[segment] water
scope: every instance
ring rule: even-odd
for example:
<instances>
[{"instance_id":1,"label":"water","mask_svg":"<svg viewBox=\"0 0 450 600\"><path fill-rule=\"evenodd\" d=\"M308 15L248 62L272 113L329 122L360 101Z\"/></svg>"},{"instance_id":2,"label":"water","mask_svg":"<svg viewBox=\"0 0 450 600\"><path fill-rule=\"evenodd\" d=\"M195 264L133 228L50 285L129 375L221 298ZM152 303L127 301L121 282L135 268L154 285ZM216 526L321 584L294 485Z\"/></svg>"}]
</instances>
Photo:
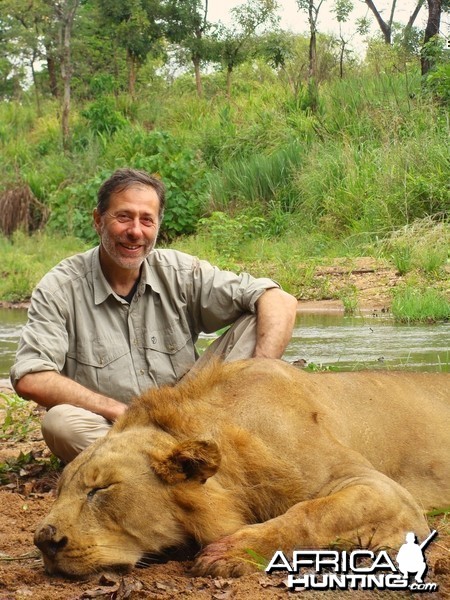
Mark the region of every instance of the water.
<instances>
[{"instance_id":1,"label":"water","mask_svg":"<svg viewBox=\"0 0 450 600\"><path fill-rule=\"evenodd\" d=\"M344 370L363 368L388 368L450 372L450 323L442 323L430 325L418 324L411 325L394 323L391 318L367 316L346 316L339 314L300 314L297 319L292 340L284 356L289 360L305 360L310 364L325 367L334 367Z\"/></svg>"},{"instance_id":2,"label":"water","mask_svg":"<svg viewBox=\"0 0 450 600\"><path fill-rule=\"evenodd\" d=\"M13 362L21 330L26 320L26 311L21 309L6 309L0 308L0 379L4 379L9 378L9 370Z\"/></svg>"},{"instance_id":3,"label":"water","mask_svg":"<svg viewBox=\"0 0 450 600\"><path fill-rule=\"evenodd\" d=\"M450 322L431 325L414 325L396 324L391 320L384 317L360 316L346 316L334 313L316 314L300 313L297 318L294 334L285 354L285 358L290 361L304 361L311 366L337 368L344 370L364 368L400 368L405 369L450 372ZM19 309L0 309L0 379L8 377L10 368L13 362L21 329L26 320L26 311ZM210 336L204 336L198 343L204 346L208 343Z\"/></svg>"}]
</instances>

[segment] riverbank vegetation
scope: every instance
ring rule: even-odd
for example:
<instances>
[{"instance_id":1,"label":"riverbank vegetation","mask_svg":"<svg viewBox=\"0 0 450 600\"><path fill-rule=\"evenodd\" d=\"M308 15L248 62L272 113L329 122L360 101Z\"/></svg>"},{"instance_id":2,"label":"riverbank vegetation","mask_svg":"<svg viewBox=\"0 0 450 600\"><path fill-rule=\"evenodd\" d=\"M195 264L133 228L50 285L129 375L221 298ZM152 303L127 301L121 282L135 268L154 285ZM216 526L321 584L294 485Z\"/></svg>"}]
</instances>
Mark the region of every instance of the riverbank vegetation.
<instances>
[{"instance_id":1,"label":"riverbank vegetation","mask_svg":"<svg viewBox=\"0 0 450 600\"><path fill-rule=\"evenodd\" d=\"M25 300L43 273L65 256L88 247L97 241L90 220L100 182L119 166L133 166L159 175L168 186L168 205L159 243L197 254L225 268L270 275L299 298L339 298L349 312L358 309L358 296L351 287L344 292L313 276L315 267L339 257L371 257L390 263L402 276L403 287L392 298L396 319L446 319L450 318L448 249L450 238L448 219L450 201L448 141L449 137L450 55L436 38L427 49L432 68L422 76L420 43L370 41L365 59L343 52L338 38L318 34L315 78L308 69L309 38L268 29L248 37L248 48L231 70L213 54L202 62L201 89L188 64L186 45L161 36L162 52L149 54L140 63L130 90L130 67L124 47L104 48L114 40L102 38L94 1L82 4L74 27L72 102L66 137L61 136L61 105L48 70L35 73L33 85L0 83L0 166L3 176L0 185L0 246L3 258L0 300ZM438 299L438 312L427 303L420 309L420 317L403 315L402 292L410 301L430 288Z\"/></svg>"}]
</instances>

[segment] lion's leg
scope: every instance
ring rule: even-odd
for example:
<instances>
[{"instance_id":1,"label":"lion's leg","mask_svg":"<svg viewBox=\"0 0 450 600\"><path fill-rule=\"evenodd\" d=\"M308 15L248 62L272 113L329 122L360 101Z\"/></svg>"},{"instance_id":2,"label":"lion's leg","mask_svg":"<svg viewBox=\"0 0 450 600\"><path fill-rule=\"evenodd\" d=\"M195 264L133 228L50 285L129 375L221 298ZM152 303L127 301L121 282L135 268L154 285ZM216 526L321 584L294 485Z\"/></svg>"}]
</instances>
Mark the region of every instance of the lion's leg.
<instances>
[{"instance_id":1,"label":"lion's leg","mask_svg":"<svg viewBox=\"0 0 450 600\"><path fill-rule=\"evenodd\" d=\"M420 537L428 532L427 524L421 510L406 490L382 474L375 472L369 477L356 477L339 482L328 495L294 505L285 513L264 523L247 526L224 538L207 546L197 559L193 569L198 574L209 574L218 576L239 576L254 569L248 549L269 560L277 550L283 550L286 554L301 548L320 548L333 546L350 547L355 546L376 548L381 546L398 547L404 540L405 532L413 530Z\"/></svg>"}]
</instances>

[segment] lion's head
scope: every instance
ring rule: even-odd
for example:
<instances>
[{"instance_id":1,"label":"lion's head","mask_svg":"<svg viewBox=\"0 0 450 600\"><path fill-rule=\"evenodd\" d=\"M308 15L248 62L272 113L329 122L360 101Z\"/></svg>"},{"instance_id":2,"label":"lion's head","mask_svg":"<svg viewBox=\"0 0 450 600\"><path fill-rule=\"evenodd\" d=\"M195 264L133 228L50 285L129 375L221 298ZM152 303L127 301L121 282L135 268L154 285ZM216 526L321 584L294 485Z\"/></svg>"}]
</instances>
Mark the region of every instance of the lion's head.
<instances>
[{"instance_id":1,"label":"lion's head","mask_svg":"<svg viewBox=\"0 0 450 600\"><path fill-rule=\"evenodd\" d=\"M220 458L218 447L213 441L190 441L176 442L169 434L146 427L110 433L82 453L65 468L59 483L57 499L50 513L39 526L35 534L35 544L41 549L47 572L80 576L107 568L131 568L145 553L158 554L171 547L183 545L191 535L189 523L195 528L196 513L204 511L202 496L207 504L207 491L199 493L199 488L208 488L202 484L218 469Z\"/></svg>"}]
</instances>

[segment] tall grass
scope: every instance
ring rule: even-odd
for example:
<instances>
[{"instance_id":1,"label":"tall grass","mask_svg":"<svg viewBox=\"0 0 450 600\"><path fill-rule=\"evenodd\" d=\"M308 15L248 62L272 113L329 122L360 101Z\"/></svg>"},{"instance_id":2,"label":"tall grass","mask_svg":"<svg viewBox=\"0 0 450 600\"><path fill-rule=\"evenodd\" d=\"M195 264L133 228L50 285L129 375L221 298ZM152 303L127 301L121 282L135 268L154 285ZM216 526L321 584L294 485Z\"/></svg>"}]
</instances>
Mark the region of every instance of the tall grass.
<instances>
[{"instance_id":1,"label":"tall grass","mask_svg":"<svg viewBox=\"0 0 450 600\"><path fill-rule=\"evenodd\" d=\"M330 80L320 86L320 110L315 114L301 105L274 71L261 64L244 65L235 71L233 100L225 98L222 73L215 73L204 77L205 99L198 100L191 78L181 77L171 85L159 79L155 88L144 87L137 101L121 97L106 96L121 124L116 130L102 129L99 113L74 104L72 112L72 145L70 154L61 154L55 106L48 102L40 118L31 104L0 104L0 157L4 186L17 179L27 182L37 197L59 212L60 223L64 220L69 188L83 186L105 172L130 163L150 165L149 155L156 151L147 144L151 132L168 133L175 142L164 154L163 174L178 172L180 149L194 156L199 169L207 175L208 188L201 200L201 211L204 216L218 209L234 216L242 210L265 218L268 225L264 235L280 236L292 231L299 243L305 242L313 231L331 240L375 241L430 214L447 213L450 207L450 189L448 185L448 125L441 107L422 95L420 76L417 64L396 72L387 61L386 68L379 66L377 76L366 66L340 80ZM427 270L439 269L439 258L429 256ZM198 195L193 177L186 192L192 196Z\"/></svg>"},{"instance_id":2,"label":"tall grass","mask_svg":"<svg viewBox=\"0 0 450 600\"><path fill-rule=\"evenodd\" d=\"M226 209L231 203L237 203L240 207L245 208L260 206L264 212L278 202L284 211L291 212L300 205L299 199L291 193L291 183L293 175L301 166L305 151L304 146L297 142L292 142L269 155L257 154L245 160L230 161L223 165L220 173L216 173L210 177L211 201L212 205L222 210Z\"/></svg>"},{"instance_id":3,"label":"tall grass","mask_svg":"<svg viewBox=\"0 0 450 600\"><path fill-rule=\"evenodd\" d=\"M450 227L446 220L437 218L428 217L416 221L398 229L385 239L381 245L383 254L391 258L398 271L402 275L417 270L428 276L446 277L445 269L449 258L450 240Z\"/></svg>"},{"instance_id":4,"label":"tall grass","mask_svg":"<svg viewBox=\"0 0 450 600\"><path fill-rule=\"evenodd\" d=\"M391 309L393 315L396 320L402 322L432 322L450 319L450 302L445 298L443 294L431 288L425 289L421 289L412 285L408 285L397 290L394 294Z\"/></svg>"}]
</instances>

